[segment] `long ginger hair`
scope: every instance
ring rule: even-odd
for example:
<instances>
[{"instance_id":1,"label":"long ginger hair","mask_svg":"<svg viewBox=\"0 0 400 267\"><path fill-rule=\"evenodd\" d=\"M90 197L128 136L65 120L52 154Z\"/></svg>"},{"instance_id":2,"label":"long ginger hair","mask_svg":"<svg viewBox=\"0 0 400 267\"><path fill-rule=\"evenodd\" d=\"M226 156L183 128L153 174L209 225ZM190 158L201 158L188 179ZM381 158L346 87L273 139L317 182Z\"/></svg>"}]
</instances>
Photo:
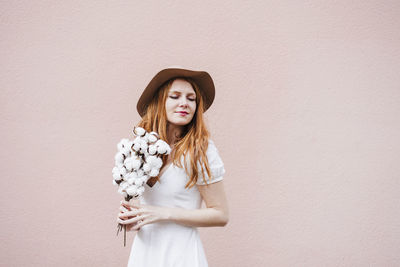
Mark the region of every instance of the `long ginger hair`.
<instances>
[{"instance_id":1,"label":"long ginger hair","mask_svg":"<svg viewBox=\"0 0 400 267\"><path fill-rule=\"evenodd\" d=\"M172 161L172 164L182 168L181 157L184 156L184 164L185 171L190 179L184 188L190 188L195 185L199 176L200 170L204 181L206 184L205 171L210 178L211 174L206 153L208 144L209 133L204 122L203 117L204 106L203 97L200 90L197 85L192 79L184 77L176 77L164 83L157 92L152 100L147 106L145 114L137 126L144 128L148 132L153 131L157 132L162 140L167 141L167 117L165 109L165 104L169 90L174 80L179 78L185 80L190 83L194 90L196 95L196 110L191 122L184 126L182 134L177 140L175 144L175 150ZM162 158L165 166L168 156L164 154ZM159 181L159 177L155 178ZM190 161L190 168L188 165Z\"/></svg>"}]
</instances>

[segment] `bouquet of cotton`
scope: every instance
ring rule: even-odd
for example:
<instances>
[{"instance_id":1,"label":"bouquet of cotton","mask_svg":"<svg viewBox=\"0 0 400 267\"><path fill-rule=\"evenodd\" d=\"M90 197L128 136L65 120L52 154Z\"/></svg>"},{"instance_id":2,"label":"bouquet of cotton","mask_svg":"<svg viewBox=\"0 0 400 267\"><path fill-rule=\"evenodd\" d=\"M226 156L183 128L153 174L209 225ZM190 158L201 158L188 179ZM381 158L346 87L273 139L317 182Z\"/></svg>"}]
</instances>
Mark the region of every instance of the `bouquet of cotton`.
<instances>
[{"instance_id":1,"label":"bouquet of cotton","mask_svg":"<svg viewBox=\"0 0 400 267\"><path fill-rule=\"evenodd\" d=\"M149 133L140 127L134 127L133 133L135 137L133 141L126 138L122 139L117 145L118 151L115 156L115 166L112 170L113 178L113 184L118 186L118 192L123 195L126 201L128 201L134 198L136 199L144 193L144 186L150 177L158 177L159 171L163 164L162 155L170 154L171 150L170 146L165 141L161 140L156 132L151 132ZM124 227L124 247L126 244L126 225L118 224L117 236Z\"/></svg>"}]
</instances>

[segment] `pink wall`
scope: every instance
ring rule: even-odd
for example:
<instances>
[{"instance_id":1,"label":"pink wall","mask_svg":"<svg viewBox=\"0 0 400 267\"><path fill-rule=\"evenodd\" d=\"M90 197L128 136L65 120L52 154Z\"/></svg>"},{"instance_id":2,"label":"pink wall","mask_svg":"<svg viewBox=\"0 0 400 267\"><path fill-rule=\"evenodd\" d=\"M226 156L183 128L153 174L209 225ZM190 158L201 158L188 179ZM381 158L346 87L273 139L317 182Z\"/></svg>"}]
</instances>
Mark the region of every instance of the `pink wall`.
<instances>
[{"instance_id":1,"label":"pink wall","mask_svg":"<svg viewBox=\"0 0 400 267\"><path fill-rule=\"evenodd\" d=\"M215 103L206 114L213 138L226 165L225 183L231 210L230 223L224 228L200 228L210 266L398 266L400 259L400 140L400 1L276 1L121 1L4 1L0 2L1 58L0 64L1 98L1 236L1 266L126 266L130 245L124 249L121 236L116 237L116 220L120 197L112 183L111 170L117 142L123 137L129 137L133 125L139 118L134 106L144 86L157 71L171 64L209 71L215 81L217 91Z\"/></svg>"}]
</instances>

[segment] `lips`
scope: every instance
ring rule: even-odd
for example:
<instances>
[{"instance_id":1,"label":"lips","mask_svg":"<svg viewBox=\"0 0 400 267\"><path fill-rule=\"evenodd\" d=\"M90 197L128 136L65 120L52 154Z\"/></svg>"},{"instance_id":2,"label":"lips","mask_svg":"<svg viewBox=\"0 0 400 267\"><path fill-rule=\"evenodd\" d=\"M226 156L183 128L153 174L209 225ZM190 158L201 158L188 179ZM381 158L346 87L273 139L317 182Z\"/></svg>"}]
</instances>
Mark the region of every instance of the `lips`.
<instances>
[{"instance_id":1,"label":"lips","mask_svg":"<svg viewBox=\"0 0 400 267\"><path fill-rule=\"evenodd\" d=\"M188 113L189 112L182 111L180 112L176 112L183 115L187 115Z\"/></svg>"}]
</instances>

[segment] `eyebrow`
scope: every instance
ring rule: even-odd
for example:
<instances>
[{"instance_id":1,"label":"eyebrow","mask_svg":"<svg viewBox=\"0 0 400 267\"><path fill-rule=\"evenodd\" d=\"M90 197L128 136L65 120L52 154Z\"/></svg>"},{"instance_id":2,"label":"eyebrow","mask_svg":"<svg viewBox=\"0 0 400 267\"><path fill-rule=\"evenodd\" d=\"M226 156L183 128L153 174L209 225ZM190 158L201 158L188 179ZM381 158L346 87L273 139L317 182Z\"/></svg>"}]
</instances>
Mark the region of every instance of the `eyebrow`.
<instances>
[{"instance_id":1,"label":"eyebrow","mask_svg":"<svg viewBox=\"0 0 400 267\"><path fill-rule=\"evenodd\" d=\"M181 92L177 91L173 91L169 93L172 93L170 94L176 93L181 94ZM195 95L195 93L188 93L188 95Z\"/></svg>"}]
</instances>

